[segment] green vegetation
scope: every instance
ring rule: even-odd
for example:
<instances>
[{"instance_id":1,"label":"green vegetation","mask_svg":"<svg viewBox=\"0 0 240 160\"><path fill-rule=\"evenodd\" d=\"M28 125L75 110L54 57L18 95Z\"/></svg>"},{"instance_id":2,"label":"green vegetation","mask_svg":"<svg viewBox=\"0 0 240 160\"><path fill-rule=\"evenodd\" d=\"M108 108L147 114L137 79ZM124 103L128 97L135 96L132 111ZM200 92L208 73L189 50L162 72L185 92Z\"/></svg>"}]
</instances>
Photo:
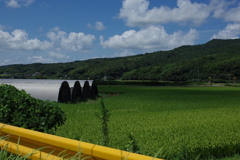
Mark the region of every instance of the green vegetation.
<instances>
[{"instance_id":1,"label":"green vegetation","mask_svg":"<svg viewBox=\"0 0 240 160\"><path fill-rule=\"evenodd\" d=\"M1 84L0 87L1 92L0 93L0 122L3 123L12 125L43 132L52 133L56 130L57 126L63 125L66 119L66 116L62 110L58 105L58 104L53 102L40 100L32 97L24 91L22 89L21 91L17 89L13 86L4 84Z\"/></svg>"},{"instance_id":2,"label":"green vegetation","mask_svg":"<svg viewBox=\"0 0 240 160\"><path fill-rule=\"evenodd\" d=\"M205 44L192 46L184 46L168 51L160 51L152 53L147 53L134 56L115 58L92 59L83 61L78 61L66 63L46 64L37 63L26 65L21 64L17 65L0 66L0 75L4 78L10 77L21 78L49 78L53 79L57 78L70 79L89 79L87 78L98 80L114 80L118 79L127 80L141 80L164 81L177 81L200 82L208 82L212 83L217 82L224 82L232 83L239 80L240 74L240 39L236 39L234 40L212 40ZM238 79L234 79L235 76Z\"/></svg>"},{"instance_id":3,"label":"green vegetation","mask_svg":"<svg viewBox=\"0 0 240 160\"><path fill-rule=\"evenodd\" d=\"M35 152L42 151L40 150L44 149L44 147L37 149L32 152L30 152L24 156L22 155L17 155L10 152L8 152L8 145L5 145L2 149L1 147L0 154L0 160L29 160L29 156L30 157L35 154L37 153ZM68 157L67 160L88 160L86 159L91 158L90 156L88 157L82 155L81 151L77 153L73 156L69 158ZM58 155L62 160L66 159L65 157L66 155L65 156L63 152ZM23 154L22 153L19 149L19 147L18 149L19 144L16 144L17 148L17 151L15 151L19 154ZM8 137L4 136L6 137L0 137L0 141L7 139ZM40 158L43 159L43 158L44 157ZM51 155L50 153L49 155Z\"/></svg>"},{"instance_id":4,"label":"green vegetation","mask_svg":"<svg viewBox=\"0 0 240 160\"><path fill-rule=\"evenodd\" d=\"M131 132L128 136L129 141L128 142L124 149L125 150L129 152L131 152L141 154L140 149L135 138L134 137L132 133Z\"/></svg>"},{"instance_id":5,"label":"green vegetation","mask_svg":"<svg viewBox=\"0 0 240 160\"><path fill-rule=\"evenodd\" d=\"M98 86L104 101L104 104L108 109L110 116L108 124L109 136L109 147L124 149L132 144L131 141L137 142L137 149L141 154L153 156L160 150L158 157L172 160L176 159L191 160L197 157L201 159L216 159L239 154L240 142L240 137L239 133L240 129L240 98L240 88L222 87L152 87L122 86L112 85L111 87L107 86ZM68 118L65 125L58 127L56 134L62 136L75 139L97 144L102 144L101 123L96 115L99 111L99 107L101 103L100 99L95 101L90 100L79 104L60 104ZM130 132L133 136L129 136Z\"/></svg>"},{"instance_id":6,"label":"green vegetation","mask_svg":"<svg viewBox=\"0 0 240 160\"><path fill-rule=\"evenodd\" d=\"M102 145L107 146L109 142L109 138L108 123L110 115L108 110L105 106L103 101L101 98L101 102L100 113L101 114L97 115L99 119L101 124L102 124L102 129L101 127L103 138L103 140Z\"/></svg>"}]
</instances>

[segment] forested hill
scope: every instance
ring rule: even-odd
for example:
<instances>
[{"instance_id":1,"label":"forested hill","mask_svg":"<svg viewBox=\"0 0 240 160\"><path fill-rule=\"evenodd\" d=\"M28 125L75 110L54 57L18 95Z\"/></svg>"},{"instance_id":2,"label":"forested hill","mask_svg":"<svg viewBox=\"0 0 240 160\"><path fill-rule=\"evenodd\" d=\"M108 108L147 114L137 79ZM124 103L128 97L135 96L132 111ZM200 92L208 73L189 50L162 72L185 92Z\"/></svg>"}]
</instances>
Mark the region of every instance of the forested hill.
<instances>
[{"instance_id":1,"label":"forested hill","mask_svg":"<svg viewBox=\"0 0 240 160\"><path fill-rule=\"evenodd\" d=\"M192 81L195 79L201 79L201 81L208 81L213 78L216 81L228 81L233 79L233 76L240 80L240 39L236 39L234 40L212 40L206 43L206 44L190 46L184 46L168 51L161 51L133 56L113 58L104 58L94 59L64 63L45 64L37 63L25 65L21 64L17 65L0 66L0 76L3 77L30 78L53 78L76 79L124 79L129 80L133 79L148 80L179 81Z\"/></svg>"}]
</instances>

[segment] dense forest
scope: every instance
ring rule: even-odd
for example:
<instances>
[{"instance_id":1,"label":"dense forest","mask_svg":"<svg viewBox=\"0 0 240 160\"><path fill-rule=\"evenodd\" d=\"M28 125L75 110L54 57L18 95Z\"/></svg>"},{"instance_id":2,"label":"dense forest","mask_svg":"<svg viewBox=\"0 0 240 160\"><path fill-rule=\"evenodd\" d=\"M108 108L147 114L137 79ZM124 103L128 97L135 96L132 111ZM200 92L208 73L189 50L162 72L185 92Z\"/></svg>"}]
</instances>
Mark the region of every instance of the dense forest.
<instances>
[{"instance_id":1,"label":"dense forest","mask_svg":"<svg viewBox=\"0 0 240 160\"><path fill-rule=\"evenodd\" d=\"M91 59L83 61L77 61L66 63L60 63L44 64L40 63L28 64L18 64L14 65L0 66L0 76L3 78L31 78L72 79L81 79L114 80L118 79L127 80L142 80L165 81L187 81L192 82L196 81L207 82L211 81L220 82L231 82L240 79L240 39L228 40L215 40L208 41L206 44L190 46L182 46L169 51L161 51L150 53L141 54L133 56L112 58L105 58Z\"/></svg>"}]
</instances>

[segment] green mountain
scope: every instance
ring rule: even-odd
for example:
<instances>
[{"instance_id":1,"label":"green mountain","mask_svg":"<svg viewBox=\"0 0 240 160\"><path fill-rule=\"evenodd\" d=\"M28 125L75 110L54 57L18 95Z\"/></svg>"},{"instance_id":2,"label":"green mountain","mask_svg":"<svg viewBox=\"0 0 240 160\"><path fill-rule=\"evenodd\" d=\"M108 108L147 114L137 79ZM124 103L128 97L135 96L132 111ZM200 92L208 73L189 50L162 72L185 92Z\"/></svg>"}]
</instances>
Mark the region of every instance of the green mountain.
<instances>
[{"instance_id":1,"label":"green mountain","mask_svg":"<svg viewBox=\"0 0 240 160\"><path fill-rule=\"evenodd\" d=\"M182 46L169 51L160 51L152 53L147 53L134 56L111 58L101 58L82 61L77 61L66 63L60 63L46 64L38 63L23 65L23 64L3 66L0 66L0 76L5 77L10 77L14 76L20 78L57 78L80 79L114 79L137 80L152 80L175 81L193 81L197 79L204 81L214 80L217 81L227 81L231 80L235 77L240 79L240 39L233 40L212 40L206 43L206 44L190 46Z\"/></svg>"}]
</instances>

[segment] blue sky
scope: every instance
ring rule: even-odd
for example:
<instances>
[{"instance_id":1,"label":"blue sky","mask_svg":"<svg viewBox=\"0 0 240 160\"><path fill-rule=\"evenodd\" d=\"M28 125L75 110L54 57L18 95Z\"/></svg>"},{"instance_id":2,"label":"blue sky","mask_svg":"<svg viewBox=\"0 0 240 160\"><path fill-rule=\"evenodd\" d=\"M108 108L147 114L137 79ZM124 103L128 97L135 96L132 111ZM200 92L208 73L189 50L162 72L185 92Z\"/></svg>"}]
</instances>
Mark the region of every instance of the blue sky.
<instances>
[{"instance_id":1,"label":"blue sky","mask_svg":"<svg viewBox=\"0 0 240 160\"><path fill-rule=\"evenodd\" d=\"M212 39L232 39L239 38L240 34L240 1L236 0L0 0L0 65L17 64L42 63L47 63L68 62L95 58L116 57L134 55L163 50L170 50L183 45L193 45L205 43Z\"/></svg>"}]
</instances>

